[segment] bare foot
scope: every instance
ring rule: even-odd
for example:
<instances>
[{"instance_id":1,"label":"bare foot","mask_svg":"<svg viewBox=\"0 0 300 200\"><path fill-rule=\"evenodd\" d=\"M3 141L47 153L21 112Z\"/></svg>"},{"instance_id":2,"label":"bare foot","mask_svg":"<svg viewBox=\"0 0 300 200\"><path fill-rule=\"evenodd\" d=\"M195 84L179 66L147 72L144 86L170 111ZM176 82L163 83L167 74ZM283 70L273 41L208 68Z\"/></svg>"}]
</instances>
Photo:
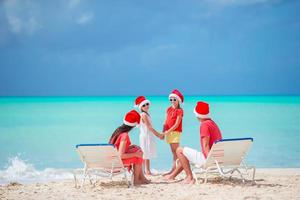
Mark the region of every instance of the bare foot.
<instances>
[{"instance_id":1,"label":"bare foot","mask_svg":"<svg viewBox=\"0 0 300 200\"><path fill-rule=\"evenodd\" d=\"M145 184L150 184L151 182L151 180L145 179L147 180L142 182Z\"/></svg>"},{"instance_id":2,"label":"bare foot","mask_svg":"<svg viewBox=\"0 0 300 200\"><path fill-rule=\"evenodd\" d=\"M153 172L155 173L150 172L150 174L146 173L145 174L145 175L150 176L160 176L162 174L157 173Z\"/></svg>"},{"instance_id":3,"label":"bare foot","mask_svg":"<svg viewBox=\"0 0 300 200\"><path fill-rule=\"evenodd\" d=\"M140 180L142 184L147 184L151 183L151 180L149 180L145 178L144 178Z\"/></svg>"},{"instance_id":4,"label":"bare foot","mask_svg":"<svg viewBox=\"0 0 300 200\"><path fill-rule=\"evenodd\" d=\"M170 171L162 175L162 176L166 176L171 174L174 170L175 169L171 169Z\"/></svg>"},{"instance_id":5,"label":"bare foot","mask_svg":"<svg viewBox=\"0 0 300 200\"><path fill-rule=\"evenodd\" d=\"M150 176L154 175L152 174L151 171L145 171L145 175Z\"/></svg>"},{"instance_id":6,"label":"bare foot","mask_svg":"<svg viewBox=\"0 0 300 200\"><path fill-rule=\"evenodd\" d=\"M139 180L134 180L133 185L136 186L143 184L143 182Z\"/></svg>"},{"instance_id":7,"label":"bare foot","mask_svg":"<svg viewBox=\"0 0 300 200\"><path fill-rule=\"evenodd\" d=\"M169 172L161 175L164 176L162 177L169 175L171 173Z\"/></svg>"},{"instance_id":8,"label":"bare foot","mask_svg":"<svg viewBox=\"0 0 300 200\"><path fill-rule=\"evenodd\" d=\"M166 181L172 181L176 179L170 175L172 174L167 174L169 175L166 175L162 178Z\"/></svg>"},{"instance_id":9,"label":"bare foot","mask_svg":"<svg viewBox=\"0 0 300 200\"><path fill-rule=\"evenodd\" d=\"M193 178L188 177L186 178L180 182L182 183L180 184L194 184L195 183L195 179Z\"/></svg>"}]
</instances>

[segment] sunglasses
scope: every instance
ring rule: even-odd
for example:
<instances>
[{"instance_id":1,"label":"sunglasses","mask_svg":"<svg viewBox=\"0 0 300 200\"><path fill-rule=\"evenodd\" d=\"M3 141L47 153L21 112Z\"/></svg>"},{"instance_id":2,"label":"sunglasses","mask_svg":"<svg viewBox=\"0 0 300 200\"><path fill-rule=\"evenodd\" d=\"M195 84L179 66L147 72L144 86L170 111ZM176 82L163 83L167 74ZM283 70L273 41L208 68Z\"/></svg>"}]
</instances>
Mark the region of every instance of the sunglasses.
<instances>
[{"instance_id":1,"label":"sunglasses","mask_svg":"<svg viewBox=\"0 0 300 200\"><path fill-rule=\"evenodd\" d=\"M174 98L172 98L171 97L170 102L174 102L172 101L176 102L178 100Z\"/></svg>"},{"instance_id":2,"label":"sunglasses","mask_svg":"<svg viewBox=\"0 0 300 200\"><path fill-rule=\"evenodd\" d=\"M149 106L149 103L147 103L143 105L141 106L143 107Z\"/></svg>"}]
</instances>

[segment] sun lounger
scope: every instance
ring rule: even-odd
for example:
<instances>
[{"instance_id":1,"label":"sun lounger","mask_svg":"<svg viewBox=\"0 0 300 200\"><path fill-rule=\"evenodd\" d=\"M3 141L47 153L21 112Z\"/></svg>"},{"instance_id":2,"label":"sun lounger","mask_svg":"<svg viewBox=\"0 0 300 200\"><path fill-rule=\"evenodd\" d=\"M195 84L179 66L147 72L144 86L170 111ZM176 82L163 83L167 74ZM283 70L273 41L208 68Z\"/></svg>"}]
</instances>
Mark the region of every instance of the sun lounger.
<instances>
[{"instance_id":1,"label":"sun lounger","mask_svg":"<svg viewBox=\"0 0 300 200\"><path fill-rule=\"evenodd\" d=\"M83 187L86 177L88 176L91 184L93 184L92 179L92 175L96 175L104 177L108 177L112 180L113 176L123 173L125 179L128 186L129 187L132 181L128 181L127 176L127 167L123 165L123 164L118 151L113 145L109 144L80 144L76 145L76 149L79 155L81 160L84 164L83 172L83 176L81 184L81 187ZM76 173L74 173L75 187L77 187L77 178Z\"/></svg>"},{"instance_id":2,"label":"sun lounger","mask_svg":"<svg viewBox=\"0 0 300 200\"><path fill-rule=\"evenodd\" d=\"M241 178L244 183L245 181L244 175L248 175L250 170L252 170L252 181L254 181L256 167L252 166L247 166L244 159L251 146L253 142L253 138L237 138L235 139L225 139L216 141L213 145L207 157L206 162L202 166L192 165L192 172L197 184L199 184L196 174L201 173L199 174L204 174L204 182L207 183L207 174L215 174L224 177L227 175L232 176L235 171Z\"/></svg>"}]
</instances>

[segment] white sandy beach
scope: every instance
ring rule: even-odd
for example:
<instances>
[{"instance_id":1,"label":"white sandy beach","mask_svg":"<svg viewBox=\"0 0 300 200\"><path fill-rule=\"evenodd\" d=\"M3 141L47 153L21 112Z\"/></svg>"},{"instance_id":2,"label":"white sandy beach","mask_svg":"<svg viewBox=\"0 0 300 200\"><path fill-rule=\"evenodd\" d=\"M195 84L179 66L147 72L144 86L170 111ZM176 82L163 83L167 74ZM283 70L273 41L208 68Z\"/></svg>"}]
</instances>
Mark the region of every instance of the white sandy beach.
<instances>
[{"instance_id":1,"label":"white sandy beach","mask_svg":"<svg viewBox=\"0 0 300 200\"><path fill-rule=\"evenodd\" d=\"M211 178L207 184L193 185L183 185L179 183L168 183L164 181L161 176L151 176L152 183L148 185L144 185L136 187L127 188L126 184L117 176L113 182L105 179L93 186L87 182L83 189L78 189L74 187L74 182L70 180L43 183L25 184L11 183L0 187L0 199L24 199L28 200L53 199L84 199L88 200L101 199L117 199L121 200L134 199L142 199L146 200L155 199L155 200L162 199L182 200L195 199L241 199L245 200L258 199L290 199L300 199L300 169L258 169L255 180L255 184L249 181L243 184L241 181L235 178L231 180L227 179ZM182 178L183 173L178 179Z\"/></svg>"}]
</instances>

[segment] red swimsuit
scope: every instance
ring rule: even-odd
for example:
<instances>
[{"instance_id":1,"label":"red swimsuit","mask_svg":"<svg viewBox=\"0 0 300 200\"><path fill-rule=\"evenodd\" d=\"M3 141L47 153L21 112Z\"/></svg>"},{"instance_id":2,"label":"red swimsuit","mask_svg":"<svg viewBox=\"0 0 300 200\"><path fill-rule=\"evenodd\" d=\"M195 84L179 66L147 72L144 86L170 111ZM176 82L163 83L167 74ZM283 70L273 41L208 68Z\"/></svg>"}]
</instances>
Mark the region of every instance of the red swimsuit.
<instances>
[{"instance_id":1,"label":"red swimsuit","mask_svg":"<svg viewBox=\"0 0 300 200\"><path fill-rule=\"evenodd\" d=\"M121 133L117 139L114 145L119 150L120 143L121 141L125 141L126 142L125 153L133 153L138 151L141 150L138 146L132 145L131 146L131 142L127 132L123 132L125 133ZM141 164L143 163L143 159L140 157L134 157L130 158L122 159L124 165L126 166L130 166L132 164Z\"/></svg>"}]
</instances>

